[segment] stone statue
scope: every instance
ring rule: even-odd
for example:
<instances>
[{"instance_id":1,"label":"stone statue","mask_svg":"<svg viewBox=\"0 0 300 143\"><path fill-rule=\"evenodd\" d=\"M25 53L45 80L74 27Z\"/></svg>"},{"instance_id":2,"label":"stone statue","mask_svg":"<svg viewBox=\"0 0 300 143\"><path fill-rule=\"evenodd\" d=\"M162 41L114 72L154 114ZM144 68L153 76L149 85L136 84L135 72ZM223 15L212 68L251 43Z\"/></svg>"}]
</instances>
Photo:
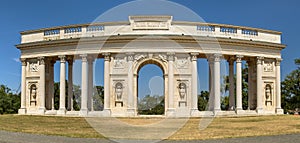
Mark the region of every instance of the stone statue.
<instances>
[{"instance_id":1,"label":"stone statue","mask_svg":"<svg viewBox=\"0 0 300 143\"><path fill-rule=\"evenodd\" d=\"M36 97L37 91L36 85L32 84L34 85L31 85L30 93L31 101L36 101Z\"/></svg>"},{"instance_id":2,"label":"stone statue","mask_svg":"<svg viewBox=\"0 0 300 143\"><path fill-rule=\"evenodd\" d=\"M271 101L271 97L272 95L271 90L272 90L270 85L268 83L265 88L265 93L266 99L267 101Z\"/></svg>"},{"instance_id":3,"label":"stone statue","mask_svg":"<svg viewBox=\"0 0 300 143\"><path fill-rule=\"evenodd\" d=\"M115 92L116 98L119 102L122 98L123 87L122 83L117 83L115 87Z\"/></svg>"},{"instance_id":4,"label":"stone statue","mask_svg":"<svg viewBox=\"0 0 300 143\"><path fill-rule=\"evenodd\" d=\"M178 87L179 89L179 94L182 101L185 97L186 95L186 84L184 83L180 83Z\"/></svg>"}]
</instances>

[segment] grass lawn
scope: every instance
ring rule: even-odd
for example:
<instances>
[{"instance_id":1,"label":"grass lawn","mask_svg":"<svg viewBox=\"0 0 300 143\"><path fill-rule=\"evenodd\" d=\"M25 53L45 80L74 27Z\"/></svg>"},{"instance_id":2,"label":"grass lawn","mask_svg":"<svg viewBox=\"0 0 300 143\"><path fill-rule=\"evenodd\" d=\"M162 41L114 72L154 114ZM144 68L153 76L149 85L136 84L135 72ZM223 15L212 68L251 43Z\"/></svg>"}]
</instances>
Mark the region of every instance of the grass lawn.
<instances>
[{"instance_id":1,"label":"grass lawn","mask_svg":"<svg viewBox=\"0 0 300 143\"><path fill-rule=\"evenodd\" d=\"M173 135L169 137L169 139L182 140L197 139L201 140L206 139L227 138L238 137L252 136L273 135L285 134L300 133L300 116L286 115L281 116L270 116L248 117L232 117L214 118L211 124L207 128L203 130L199 130L199 122L202 118L193 118L189 119L182 129L178 131ZM31 133L38 134L55 135L72 137L91 138L102 138L104 137L97 132L86 122L85 118L75 117L66 117L44 116L32 116L10 115L0 115L0 130ZM138 125L147 124L152 122L154 123L162 119L132 118L123 118L119 119L132 124Z\"/></svg>"}]
</instances>

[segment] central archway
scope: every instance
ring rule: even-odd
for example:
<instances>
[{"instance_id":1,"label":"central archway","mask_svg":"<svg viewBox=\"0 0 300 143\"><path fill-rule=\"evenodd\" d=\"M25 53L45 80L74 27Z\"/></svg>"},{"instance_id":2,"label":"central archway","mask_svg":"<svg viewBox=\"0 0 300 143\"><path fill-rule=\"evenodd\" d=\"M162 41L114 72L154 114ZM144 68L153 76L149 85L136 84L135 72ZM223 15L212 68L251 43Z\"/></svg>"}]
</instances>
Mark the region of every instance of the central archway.
<instances>
[{"instance_id":1,"label":"central archway","mask_svg":"<svg viewBox=\"0 0 300 143\"><path fill-rule=\"evenodd\" d=\"M138 66L136 74L137 80L136 78L137 92L137 101L136 99L137 105L137 114L140 115L164 115L165 113L165 86L164 69L162 65L158 62L154 60L145 60Z\"/></svg>"}]
</instances>

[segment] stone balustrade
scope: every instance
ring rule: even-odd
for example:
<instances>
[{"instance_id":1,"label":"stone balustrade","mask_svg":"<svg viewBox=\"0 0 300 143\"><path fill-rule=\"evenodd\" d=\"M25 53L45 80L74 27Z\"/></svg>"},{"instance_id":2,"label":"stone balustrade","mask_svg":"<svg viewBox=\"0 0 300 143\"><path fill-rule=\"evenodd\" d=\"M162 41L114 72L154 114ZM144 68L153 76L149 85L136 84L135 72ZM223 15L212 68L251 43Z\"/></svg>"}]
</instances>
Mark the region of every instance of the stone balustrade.
<instances>
[{"instance_id":1,"label":"stone balustrade","mask_svg":"<svg viewBox=\"0 0 300 143\"><path fill-rule=\"evenodd\" d=\"M43 41L49 41L54 40L75 38L86 37L107 36L116 35L131 35L143 33L144 34L154 35L157 34L162 35L164 34L169 35L170 33L175 34L182 35L201 36L221 38L226 38L244 40L265 42L274 43L281 43L281 32L255 28L230 25L208 23L194 22L188 22L172 21L169 26L164 29L161 28L155 29L155 27L151 27L151 29L140 29L132 28L137 25L135 23L133 27L131 22L100 23L86 24L73 25L56 27L34 30L27 31L21 32L22 38L21 43L27 43ZM143 25L151 25L151 21L147 23Z\"/></svg>"}]
</instances>

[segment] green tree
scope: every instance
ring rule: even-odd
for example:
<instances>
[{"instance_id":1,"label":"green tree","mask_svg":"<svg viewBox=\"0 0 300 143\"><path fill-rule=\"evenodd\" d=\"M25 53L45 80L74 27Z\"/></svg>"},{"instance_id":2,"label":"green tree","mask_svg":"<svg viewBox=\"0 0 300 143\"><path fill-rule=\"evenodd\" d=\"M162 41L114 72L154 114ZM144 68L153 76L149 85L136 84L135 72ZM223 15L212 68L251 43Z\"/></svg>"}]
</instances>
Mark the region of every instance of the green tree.
<instances>
[{"instance_id":1,"label":"green tree","mask_svg":"<svg viewBox=\"0 0 300 143\"><path fill-rule=\"evenodd\" d=\"M246 63L245 68L242 69L242 107L245 111L248 107L248 66ZM228 92L229 90L230 85L229 82L229 76L224 76L224 82L222 86L222 92ZM221 101L222 109L223 110L228 110L229 106L229 97L222 97ZM234 86L235 88L236 80L236 75L234 75ZM236 92L234 92L234 96L236 97ZM233 90L236 91L236 90L237 89Z\"/></svg>"},{"instance_id":2,"label":"green tree","mask_svg":"<svg viewBox=\"0 0 300 143\"><path fill-rule=\"evenodd\" d=\"M198 109L199 111L203 111L207 110L208 103L209 99L209 92L207 91L201 91L200 95L198 95Z\"/></svg>"},{"instance_id":3,"label":"green tree","mask_svg":"<svg viewBox=\"0 0 300 143\"><path fill-rule=\"evenodd\" d=\"M93 107L95 111L102 111L104 107L104 87L102 86L95 86L95 90L93 98Z\"/></svg>"},{"instance_id":4,"label":"green tree","mask_svg":"<svg viewBox=\"0 0 300 143\"><path fill-rule=\"evenodd\" d=\"M138 106L138 112L139 114L150 115L159 115L164 114L164 96L159 96L157 95L153 96L147 95L143 98L139 99Z\"/></svg>"},{"instance_id":5,"label":"green tree","mask_svg":"<svg viewBox=\"0 0 300 143\"><path fill-rule=\"evenodd\" d=\"M292 71L292 72L285 77L284 81L281 82L281 86L282 108L283 108L285 112L291 112L295 110L296 108L300 108L300 59L295 59L295 64L298 65L297 69Z\"/></svg>"},{"instance_id":6,"label":"green tree","mask_svg":"<svg viewBox=\"0 0 300 143\"><path fill-rule=\"evenodd\" d=\"M73 106L74 110L79 111L80 109L80 95L81 91L80 86L76 85L73 85ZM54 85L54 106L55 110L58 110L59 108L60 92L60 84L59 82L55 82ZM67 104L68 102L68 85L66 80L66 96L65 103L66 101L65 105L69 105Z\"/></svg>"},{"instance_id":7,"label":"green tree","mask_svg":"<svg viewBox=\"0 0 300 143\"><path fill-rule=\"evenodd\" d=\"M0 85L0 114L8 114L17 113L19 108L20 108L20 94L13 94L11 91L11 89L4 85Z\"/></svg>"}]
</instances>

